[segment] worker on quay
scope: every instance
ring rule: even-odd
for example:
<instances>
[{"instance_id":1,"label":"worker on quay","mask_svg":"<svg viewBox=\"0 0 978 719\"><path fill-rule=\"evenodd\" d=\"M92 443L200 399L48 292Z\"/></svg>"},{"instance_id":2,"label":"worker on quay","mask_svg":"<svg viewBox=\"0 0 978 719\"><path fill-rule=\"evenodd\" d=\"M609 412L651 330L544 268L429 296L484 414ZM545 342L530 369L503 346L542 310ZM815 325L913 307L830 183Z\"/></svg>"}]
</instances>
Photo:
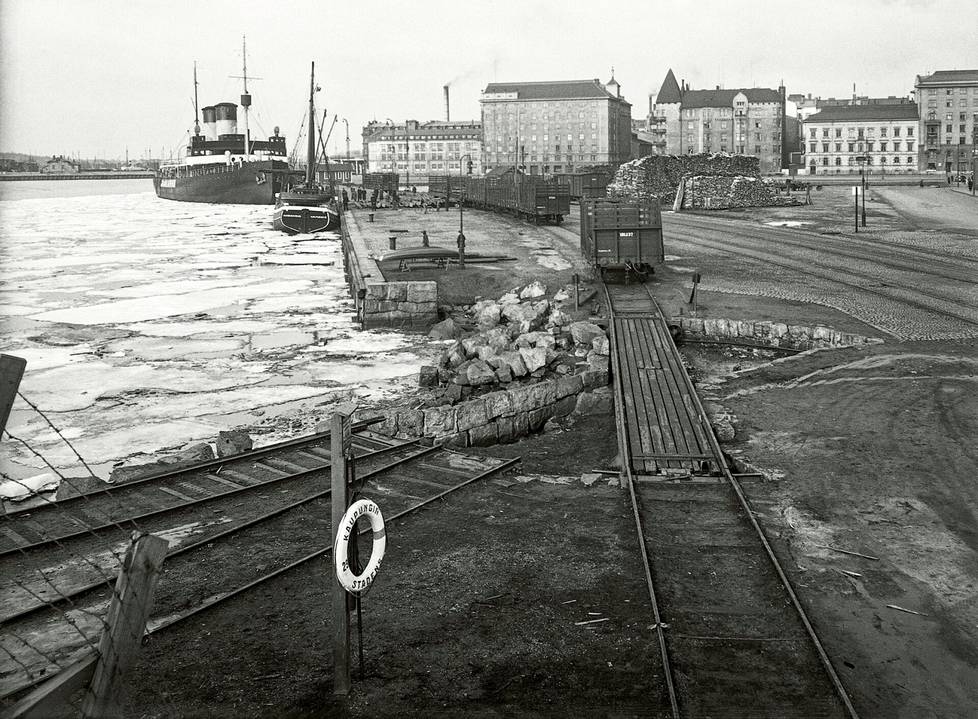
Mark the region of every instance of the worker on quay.
<instances>
[{"instance_id":1,"label":"worker on quay","mask_svg":"<svg viewBox=\"0 0 978 719\"><path fill-rule=\"evenodd\" d=\"M342 200L343 210L348 211L349 197L348 191L344 188L342 191Z\"/></svg>"},{"instance_id":2,"label":"worker on quay","mask_svg":"<svg viewBox=\"0 0 978 719\"><path fill-rule=\"evenodd\" d=\"M422 233L422 247L426 248L430 246L429 243L429 237L427 231L428 230L423 230Z\"/></svg>"}]
</instances>

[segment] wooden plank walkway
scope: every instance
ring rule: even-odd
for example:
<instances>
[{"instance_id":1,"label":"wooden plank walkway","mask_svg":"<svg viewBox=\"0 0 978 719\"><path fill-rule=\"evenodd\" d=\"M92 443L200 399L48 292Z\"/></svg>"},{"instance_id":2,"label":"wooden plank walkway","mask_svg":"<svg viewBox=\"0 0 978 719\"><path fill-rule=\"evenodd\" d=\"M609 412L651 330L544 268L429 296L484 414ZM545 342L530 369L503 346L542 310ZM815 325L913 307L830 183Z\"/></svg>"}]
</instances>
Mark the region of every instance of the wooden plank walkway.
<instances>
[{"instance_id":1,"label":"wooden plank walkway","mask_svg":"<svg viewBox=\"0 0 978 719\"><path fill-rule=\"evenodd\" d=\"M621 386L624 408L623 415L632 470L640 474L684 473L709 474L719 468L723 458L716 457L709 440L711 429L700 415L693 399L693 389L688 382L665 319L643 288L609 288L614 309L612 329L612 367Z\"/></svg>"}]
</instances>

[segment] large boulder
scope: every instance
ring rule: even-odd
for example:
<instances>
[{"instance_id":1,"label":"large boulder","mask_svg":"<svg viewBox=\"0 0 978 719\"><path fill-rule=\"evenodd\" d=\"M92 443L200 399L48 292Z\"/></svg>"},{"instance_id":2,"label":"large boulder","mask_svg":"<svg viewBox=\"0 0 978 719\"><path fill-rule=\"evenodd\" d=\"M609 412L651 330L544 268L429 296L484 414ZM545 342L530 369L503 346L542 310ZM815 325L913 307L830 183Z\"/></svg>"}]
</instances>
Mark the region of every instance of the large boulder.
<instances>
[{"instance_id":1,"label":"large boulder","mask_svg":"<svg viewBox=\"0 0 978 719\"><path fill-rule=\"evenodd\" d=\"M428 337L433 339L440 340L454 339L460 336L461 330L452 318L450 317L433 325L429 331Z\"/></svg>"},{"instance_id":2,"label":"large boulder","mask_svg":"<svg viewBox=\"0 0 978 719\"><path fill-rule=\"evenodd\" d=\"M524 300L527 299L535 299L546 295L546 287L538 281L534 281L522 289L519 294L520 299Z\"/></svg>"},{"instance_id":3,"label":"large boulder","mask_svg":"<svg viewBox=\"0 0 978 719\"><path fill-rule=\"evenodd\" d=\"M602 335L598 337L595 337L592 341L592 347L595 353L599 355L606 356L610 356L610 344L609 340L606 336Z\"/></svg>"},{"instance_id":4,"label":"large boulder","mask_svg":"<svg viewBox=\"0 0 978 719\"><path fill-rule=\"evenodd\" d=\"M562 327L571 323L571 318L564 311L559 308L554 308L550 313L547 322L547 327Z\"/></svg>"},{"instance_id":5,"label":"large boulder","mask_svg":"<svg viewBox=\"0 0 978 719\"><path fill-rule=\"evenodd\" d=\"M466 384L473 386L492 384L496 381L496 375L493 369L487 364L481 360L475 359L468 363L465 370L465 375L467 380Z\"/></svg>"},{"instance_id":6,"label":"large boulder","mask_svg":"<svg viewBox=\"0 0 978 719\"><path fill-rule=\"evenodd\" d=\"M479 328L483 330L487 330L496 326L499 322L501 314L500 306L496 302L488 300L484 300L476 303L473 308L473 316Z\"/></svg>"},{"instance_id":7,"label":"large boulder","mask_svg":"<svg viewBox=\"0 0 978 719\"><path fill-rule=\"evenodd\" d=\"M515 340L514 344L517 348L530 347L541 347L545 349L552 349L555 345L555 340L552 334L544 331L535 331L522 334Z\"/></svg>"},{"instance_id":8,"label":"large boulder","mask_svg":"<svg viewBox=\"0 0 978 719\"><path fill-rule=\"evenodd\" d=\"M575 412L582 415L601 415L610 414L613 410L613 396L611 392L608 388L600 388L590 392L583 392L577 396L577 400Z\"/></svg>"},{"instance_id":9,"label":"large boulder","mask_svg":"<svg viewBox=\"0 0 978 719\"><path fill-rule=\"evenodd\" d=\"M535 303L524 303L504 306L502 312L503 316L522 333L530 332L544 325L549 308L549 303L545 300Z\"/></svg>"},{"instance_id":10,"label":"large boulder","mask_svg":"<svg viewBox=\"0 0 978 719\"><path fill-rule=\"evenodd\" d=\"M253 448L253 441L249 434L242 430L220 431L216 443L217 456L220 458L231 456L249 451Z\"/></svg>"},{"instance_id":11,"label":"large boulder","mask_svg":"<svg viewBox=\"0 0 978 719\"><path fill-rule=\"evenodd\" d=\"M523 377L529 372L520 352L516 351L507 351L499 354L498 359L508 367L513 377Z\"/></svg>"},{"instance_id":12,"label":"large boulder","mask_svg":"<svg viewBox=\"0 0 978 719\"><path fill-rule=\"evenodd\" d=\"M439 383L439 375L437 367L429 366L425 365L420 368L419 375L419 387L428 388L437 387Z\"/></svg>"},{"instance_id":13,"label":"large boulder","mask_svg":"<svg viewBox=\"0 0 978 719\"><path fill-rule=\"evenodd\" d=\"M132 465L115 467L110 471L109 483L118 484L129 482L148 476L165 472L215 459L214 451L209 443L198 443L189 446L175 453L156 457L153 461ZM62 485L58 490L58 499L73 495L69 490L74 481ZM95 486L104 486L100 479ZM80 491L88 491L94 487L87 488Z\"/></svg>"},{"instance_id":14,"label":"large boulder","mask_svg":"<svg viewBox=\"0 0 978 719\"><path fill-rule=\"evenodd\" d=\"M535 347L531 348L525 347L521 347L518 351L528 371L532 373L546 366L548 358L546 349L541 347Z\"/></svg>"},{"instance_id":15,"label":"large boulder","mask_svg":"<svg viewBox=\"0 0 978 719\"><path fill-rule=\"evenodd\" d=\"M603 329L594 323L583 321L570 323L569 329L575 343L588 347L592 345L593 340L597 337L604 337L606 335Z\"/></svg>"},{"instance_id":16,"label":"large boulder","mask_svg":"<svg viewBox=\"0 0 978 719\"><path fill-rule=\"evenodd\" d=\"M440 359L440 367L448 369L453 369L465 362L467 358L461 342L457 341L444 351Z\"/></svg>"}]
</instances>

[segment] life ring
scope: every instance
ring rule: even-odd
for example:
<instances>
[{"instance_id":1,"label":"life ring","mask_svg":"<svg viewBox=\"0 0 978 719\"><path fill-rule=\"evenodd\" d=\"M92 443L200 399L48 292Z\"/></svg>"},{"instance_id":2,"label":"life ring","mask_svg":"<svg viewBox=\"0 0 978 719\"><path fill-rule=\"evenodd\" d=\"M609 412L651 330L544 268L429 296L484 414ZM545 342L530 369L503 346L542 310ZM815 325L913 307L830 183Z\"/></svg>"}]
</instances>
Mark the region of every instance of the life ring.
<instances>
[{"instance_id":1,"label":"life ring","mask_svg":"<svg viewBox=\"0 0 978 719\"><path fill-rule=\"evenodd\" d=\"M357 501L348 508L341 520L333 549L334 562L337 579L346 591L358 595L365 593L370 587L384 558L386 546L386 532L382 513L378 505L370 499L362 499ZM353 573L349 563L349 544L358 519L365 515L370 523L373 536L373 545L368 564L359 576Z\"/></svg>"}]
</instances>

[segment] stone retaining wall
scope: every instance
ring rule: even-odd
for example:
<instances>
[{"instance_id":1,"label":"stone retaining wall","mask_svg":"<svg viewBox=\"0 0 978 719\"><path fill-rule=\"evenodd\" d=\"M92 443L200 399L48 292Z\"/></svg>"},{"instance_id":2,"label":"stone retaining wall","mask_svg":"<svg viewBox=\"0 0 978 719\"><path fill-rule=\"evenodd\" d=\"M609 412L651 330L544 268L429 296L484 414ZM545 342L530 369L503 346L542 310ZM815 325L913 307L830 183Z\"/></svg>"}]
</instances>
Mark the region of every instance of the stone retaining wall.
<instances>
[{"instance_id":1,"label":"stone retaining wall","mask_svg":"<svg viewBox=\"0 0 978 719\"><path fill-rule=\"evenodd\" d=\"M684 316L672 319L674 323L679 325L685 335L695 339L734 339L761 346L778 347L802 350L826 347L835 347L883 343L882 339L840 332L831 328L820 326L812 327L765 321L757 322L746 320L691 318Z\"/></svg>"},{"instance_id":2,"label":"stone retaining wall","mask_svg":"<svg viewBox=\"0 0 978 719\"><path fill-rule=\"evenodd\" d=\"M437 321L437 283L433 281L386 281L377 263L370 258L368 250L359 237L356 221L352 214L342 213L341 218L341 236L347 281L351 295L356 302L358 316L362 319L365 328L425 328ZM361 290L366 291L362 302L359 296Z\"/></svg>"},{"instance_id":3,"label":"stone retaining wall","mask_svg":"<svg viewBox=\"0 0 978 719\"><path fill-rule=\"evenodd\" d=\"M384 422L375 426L375 431L392 437L409 438L422 436L434 439L435 443L456 446L485 446L513 441L529 433L539 431L550 418L567 416L579 408L588 412L610 411L611 394L605 389L600 397L589 396L608 384L608 373L603 371L588 372L525 384L515 385L456 404L423 409L393 409Z\"/></svg>"}]
</instances>

